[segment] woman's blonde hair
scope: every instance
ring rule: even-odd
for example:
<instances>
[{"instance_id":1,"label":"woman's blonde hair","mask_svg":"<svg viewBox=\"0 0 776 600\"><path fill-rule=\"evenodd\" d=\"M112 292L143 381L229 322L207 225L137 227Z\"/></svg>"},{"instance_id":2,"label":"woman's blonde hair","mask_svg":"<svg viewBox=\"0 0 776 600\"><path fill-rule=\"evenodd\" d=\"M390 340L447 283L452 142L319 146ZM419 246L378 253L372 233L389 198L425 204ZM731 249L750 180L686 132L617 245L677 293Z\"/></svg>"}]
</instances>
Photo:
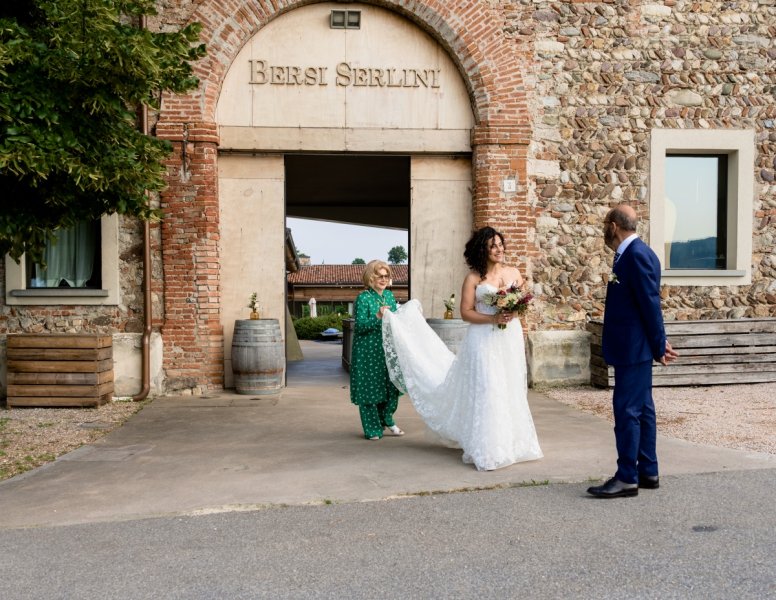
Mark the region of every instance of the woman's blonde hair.
<instances>
[{"instance_id":1,"label":"woman's blonde hair","mask_svg":"<svg viewBox=\"0 0 776 600\"><path fill-rule=\"evenodd\" d=\"M362 281L366 287L371 287L373 282L377 277L378 272L382 270L386 270L390 279L392 276L392 270L386 262L379 260L372 260L367 264L362 276Z\"/></svg>"}]
</instances>

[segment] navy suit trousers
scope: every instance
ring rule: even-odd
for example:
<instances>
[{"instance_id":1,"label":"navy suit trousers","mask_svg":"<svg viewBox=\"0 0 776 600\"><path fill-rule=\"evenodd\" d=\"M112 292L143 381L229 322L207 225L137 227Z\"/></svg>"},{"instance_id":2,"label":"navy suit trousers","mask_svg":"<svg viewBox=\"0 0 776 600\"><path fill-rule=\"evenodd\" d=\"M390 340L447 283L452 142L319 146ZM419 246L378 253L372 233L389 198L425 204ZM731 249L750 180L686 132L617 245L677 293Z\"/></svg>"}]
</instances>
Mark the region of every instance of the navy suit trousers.
<instances>
[{"instance_id":1,"label":"navy suit trousers","mask_svg":"<svg viewBox=\"0 0 776 600\"><path fill-rule=\"evenodd\" d=\"M658 476L658 467L656 451L656 418L652 392L652 360L633 365L615 366L615 385L613 395L613 411L615 423L614 427L618 457L618 468L615 478L627 483L637 483L639 475L650 476Z\"/></svg>"}]
</instances>

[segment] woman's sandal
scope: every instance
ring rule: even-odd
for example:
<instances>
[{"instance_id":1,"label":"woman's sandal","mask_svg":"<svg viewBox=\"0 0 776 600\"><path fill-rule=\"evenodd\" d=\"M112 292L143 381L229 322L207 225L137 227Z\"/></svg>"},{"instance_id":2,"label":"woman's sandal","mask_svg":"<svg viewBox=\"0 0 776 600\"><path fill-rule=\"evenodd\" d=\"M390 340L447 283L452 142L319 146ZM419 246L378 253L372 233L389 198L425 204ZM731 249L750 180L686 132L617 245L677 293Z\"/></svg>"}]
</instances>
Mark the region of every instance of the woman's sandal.
<instances>
[{"instance_id":1,"label":"woman's sandal","mask_svg":"<svg viewBox=\"0 0 776 600\"><path fill-rule=\"evenodd\" d=\"M385 428L390 435L397 436L402 436L406 433L397 426L396 424L393 425Z\"/></svg>"},{"instance_id":2,"label":"woman's sandal","mask_svg":"<svg viewBox=\"0 0 776 600\"><path fill-rule=\"evenodd\" d=\"M367 439L371 440L372 440L372 441L381 439L380 436L374 436Z\"/></svg>"}]
</instances>

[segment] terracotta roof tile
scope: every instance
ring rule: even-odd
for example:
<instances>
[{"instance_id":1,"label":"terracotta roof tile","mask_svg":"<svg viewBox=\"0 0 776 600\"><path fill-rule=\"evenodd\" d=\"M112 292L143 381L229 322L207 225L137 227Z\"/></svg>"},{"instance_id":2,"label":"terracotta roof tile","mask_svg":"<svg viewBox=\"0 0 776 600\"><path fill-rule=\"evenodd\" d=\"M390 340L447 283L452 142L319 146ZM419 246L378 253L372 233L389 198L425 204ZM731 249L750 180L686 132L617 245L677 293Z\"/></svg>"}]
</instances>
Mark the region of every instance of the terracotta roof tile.
<instances>
[{"instance_id":1,"label":"terracotta roof tile","mask_svg":"<svg viewBox=\"0 0 776 600\"><path fill-rule=\"evenodd\" d=\"M301 266L297 272L288 274L287 279L288 283L294 285L362 285L362 275L366 265L309 265ZM408 285L408 265L391 265L394 285Z\"/></svg>"}]
</instances>

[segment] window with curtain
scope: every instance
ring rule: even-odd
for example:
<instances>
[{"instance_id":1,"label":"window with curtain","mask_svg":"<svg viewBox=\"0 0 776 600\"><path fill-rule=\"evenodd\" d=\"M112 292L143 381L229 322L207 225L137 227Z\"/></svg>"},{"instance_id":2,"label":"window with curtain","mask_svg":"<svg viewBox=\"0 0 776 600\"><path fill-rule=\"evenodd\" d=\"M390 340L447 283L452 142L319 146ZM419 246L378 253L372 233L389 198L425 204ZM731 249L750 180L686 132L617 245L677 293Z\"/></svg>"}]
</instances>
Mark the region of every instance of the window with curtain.
<instances>
[{"instance_id":1,"label":"window with curtain","mask_svg":"<svg viewBox=\"0 0 776 600\"><path fill-rule=\"evenodd\" d=\"M83 221L71 228L57 230L53 237L48 241L44 254L45 268L40 264L34 263L27 257L27 288L101 288L101 251L100 220L93 221Z\"/></svg>"}]
</instances>

